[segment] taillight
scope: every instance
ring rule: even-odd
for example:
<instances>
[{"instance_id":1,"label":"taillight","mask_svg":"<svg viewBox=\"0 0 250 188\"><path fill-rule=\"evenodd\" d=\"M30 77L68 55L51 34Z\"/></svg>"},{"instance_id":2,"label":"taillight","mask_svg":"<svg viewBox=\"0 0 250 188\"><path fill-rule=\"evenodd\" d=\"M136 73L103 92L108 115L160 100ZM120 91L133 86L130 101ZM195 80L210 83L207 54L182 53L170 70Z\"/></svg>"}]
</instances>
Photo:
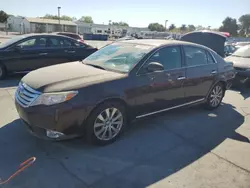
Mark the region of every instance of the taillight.
<instances>
[{"instance_id":1,"label":"taillight","mask_svg":"<svg viewBox=\"0 0 250 188\"><path fill-rule=\"evenodd\" d=\"M80 39L80 42L84 43L84 40L82 39Z\"/></svg>"}]
</instances>

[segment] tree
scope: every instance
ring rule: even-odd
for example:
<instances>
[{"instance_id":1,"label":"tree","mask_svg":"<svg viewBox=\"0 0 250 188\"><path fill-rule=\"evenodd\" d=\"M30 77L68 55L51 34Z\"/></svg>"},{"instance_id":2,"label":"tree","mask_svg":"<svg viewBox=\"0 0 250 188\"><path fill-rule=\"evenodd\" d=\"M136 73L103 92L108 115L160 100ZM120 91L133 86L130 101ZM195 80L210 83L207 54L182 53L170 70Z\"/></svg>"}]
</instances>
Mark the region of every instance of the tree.
<instances>
[{"instance_id":1,"label":"tree","mask_svg":"<svg viewBox=\"0 0 250 188\"><path fill-rule=\"evenodd\" d=\"M1 10L0 13L0 23L6 23L8 18L8 14Z\"/></svg>"},{"instance_id":2,"label":"tree","mask_svg":"<svg viewBox=\"0 0 250 188\"><path fill-rule=\"evenodd\" d=\"M83 16L77 21L80 21L86 23L94 23L92 17L90 16Z\"/></svg>"},{"instance_id":3,"label":"tree","mask_svg":"<svg viewBox=\"0 0 250 188\"><path fill-rule=\"evenodd\" d=\"M126 27L130 26L125 22L119 21L121 22L112 22L112 25L123 26L128 26Z\"/></svg>"},{"instance_id":4,"label":"tree","mask_svg":"<svg viewBox=\"0 0 250 188\"><path fill-rule=\"evenodd\" d=\"M59 20L59 17L56 15L47 14L44 16L40 18L43 18L48 19L52 19ZM60 20L65 20L70 21L74 20L69 16L63 15L61 17L60 15Z\"/></svg>"},{"instance_id":5,"label":"tree","mask_svg":"<svg viewBox=\"0 0 250 188\"><path fill-rule=\"evenodd\" d=\"M219 31L224 32L228 32L233 36L237 36L237 33L238 27L236 19L234 19L230 17L226 17L224 21L223 20L222 25L219 29Z\"/></svg>"},{"instance_id":6,"label":"tree","mask_svg":"<svg viewBox=\"0 0 250 188\"><path fill-rule=\"evenodd\" d=\"M173 24L170 25L168 30L171 31L175 29L177 27Z\"/></svg>"},{"instance_id":7,"label":"tree","mask_svg":"<svg viewBox=\"0 0 250 188\"><path fill-rule=\"evenodd\" d=\"M196 25L196 30L200 31L198 30L204 30L205 29L202 25L198 25L197 27Z\"/></svg>"},{"instance_id":8,"label":"tree","mask_svg":"<svg viewBox=\"0 0 250 188\"><path fill-rule=\"evenodd\" d=\"M240 25L240 32L241 34L246 36L247 35L250 33L250 14L244 14L246 15L242 15L239 19Z\"/></svg>"},{"instance_id":9,"label":"tree","mask_svg":"<svg viewBox=\"0 0 250 188\"><path fill-rule=\"evenodd\" d=\"M182 24L181 28L180 26L180 31L186 31L187 29L186 25L184 24Z\"/></svg>"},{"instance_id":10,"label":"tree","mask_svg":"<svg viewBox=\"0 0 250 188\"><path fill-rule=\"evenodd\" d=\"M152 31L156 31L161 32L166 31L165 27L162 25L158 23L150 23L148 27L149 30Z\"/></svg>"},{"instance_id":11,"label":"tree","mask_svg":"<svg viewBox=\"0 0 250 188\"><path fill-rule=\"evenodd\" d=\"M195 31L196 29L196 27L195 26L191 24L192 25L188 25L188 31Z\"/></svg>"}]
</instances>

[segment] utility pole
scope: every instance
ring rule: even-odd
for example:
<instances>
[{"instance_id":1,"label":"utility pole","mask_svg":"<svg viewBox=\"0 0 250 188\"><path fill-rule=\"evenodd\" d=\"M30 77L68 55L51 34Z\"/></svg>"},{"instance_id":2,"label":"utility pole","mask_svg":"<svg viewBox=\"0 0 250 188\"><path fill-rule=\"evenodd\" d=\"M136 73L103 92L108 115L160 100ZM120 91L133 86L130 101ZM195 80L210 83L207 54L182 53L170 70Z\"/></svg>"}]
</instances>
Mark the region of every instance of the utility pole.
<instances>
[{"instance_id":1,"label":"utility pole","mask_svg":"<svg viewBox=\"0 0 250 188\"><path fill-rule=\"evenodd\" d=\"M60 11L61 7L57 7L58 9L58 18L60 31L61 31L60 18Z\"/></svg>"},{"instance_id":2,"label":"utility pole","mask_svg":"<svg viewBox=\"0 0 250 188\"><path fill-rule=\"evenodd\" d=\"M167 32L167 24L168 20L165 20L165 28Z\"/></svg>"}]
</instances>

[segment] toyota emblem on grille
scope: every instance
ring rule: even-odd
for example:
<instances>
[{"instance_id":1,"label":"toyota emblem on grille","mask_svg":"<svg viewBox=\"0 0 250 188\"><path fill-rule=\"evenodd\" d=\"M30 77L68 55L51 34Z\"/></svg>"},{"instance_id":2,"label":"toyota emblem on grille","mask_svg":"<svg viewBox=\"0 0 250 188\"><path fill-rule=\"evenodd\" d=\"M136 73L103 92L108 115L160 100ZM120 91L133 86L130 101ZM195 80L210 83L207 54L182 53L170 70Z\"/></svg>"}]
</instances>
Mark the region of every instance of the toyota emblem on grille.
<instances>
[{"instance_id":1,"label":"toyota emblem on grille","mask_svg":"<svg viewBox=\"0 0 250 188\"><path fill-rule=\"evenodd\" d=\"M20 84L19 91L20 92L18 92L20 96L23 96L24 95L23 91L24 93L24 87L21 85Z\"/></svg>"}]
</instances>

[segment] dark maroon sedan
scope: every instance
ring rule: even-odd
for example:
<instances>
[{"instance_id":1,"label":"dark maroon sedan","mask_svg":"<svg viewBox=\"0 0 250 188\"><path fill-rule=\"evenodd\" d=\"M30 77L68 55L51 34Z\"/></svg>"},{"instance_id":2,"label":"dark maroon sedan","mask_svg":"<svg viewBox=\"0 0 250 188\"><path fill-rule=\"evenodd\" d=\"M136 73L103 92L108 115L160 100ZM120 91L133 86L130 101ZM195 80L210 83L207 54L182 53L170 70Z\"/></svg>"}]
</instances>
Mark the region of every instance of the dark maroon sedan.
<instances>
[{"instance_id":1,"label":"dark maroon sedan","mask_svg":"<svg viewBox=\"0 0 250 188\"><path fill-rule=\"evenodd\" d=\"M227 88L230 87L230 83L234 76L234 69L231 63L227 63L214 51L204 46L188 42L179 41L155 40L129 40L113 43L105 47L94 53L81 62L71 63L53 66L36 70L28 74L22 79L16 92L16 107L20 117L31 132L40 137L54 139L62 139L85 135L88 140L95 143L104 144L112 142L122 133L128 122L132 119L136 119L177 108L194 104L199 104L203 103L207 108L212 109L219 107Z\"/></svg>"}]
</instances>

